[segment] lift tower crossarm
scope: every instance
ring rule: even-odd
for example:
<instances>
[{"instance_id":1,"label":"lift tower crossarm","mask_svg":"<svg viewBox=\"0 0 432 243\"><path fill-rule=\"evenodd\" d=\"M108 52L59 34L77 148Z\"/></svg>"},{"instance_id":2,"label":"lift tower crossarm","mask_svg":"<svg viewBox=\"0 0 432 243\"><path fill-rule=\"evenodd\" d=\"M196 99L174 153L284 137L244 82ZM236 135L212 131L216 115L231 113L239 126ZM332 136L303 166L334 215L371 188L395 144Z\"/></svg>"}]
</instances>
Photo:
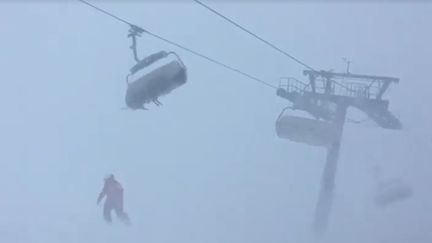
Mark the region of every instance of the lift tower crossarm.
<instances>
[{"instance_id":1,"label":"lift tower crossarm","mask_svg":"<svg viewBox=\"0 0 432 243\"><path fill-rule=\"evenodd\" d=\"M309 76L309 80L314 80L318 77L324 78L328 80L346 79L355 80L360 82L371 83L369 84L378 83L379 85L379 89L375 95L374 99L381 100L383 95L387 90L391 83L399 83L399 78L371 75L354 74L348 73L338 73L323 71L304 70L303 74Z\"/></svg>"},{"instance_id":2,"label":"lift tower crossarm","mask_svg":"<svg viewBox=\"0 0 432 243\"><path fill-rule=\"evenodd\" d=\"M332 72L322 71L304 70L303 74L305 75L322 76L328 78L343 78L358 79L368 81L372 80L383 81L387 81L393 83L399 83L400 79L398 78L384 76L366 75L359 74L343 73L336 73Z\"/></svg>"}]
</instances>

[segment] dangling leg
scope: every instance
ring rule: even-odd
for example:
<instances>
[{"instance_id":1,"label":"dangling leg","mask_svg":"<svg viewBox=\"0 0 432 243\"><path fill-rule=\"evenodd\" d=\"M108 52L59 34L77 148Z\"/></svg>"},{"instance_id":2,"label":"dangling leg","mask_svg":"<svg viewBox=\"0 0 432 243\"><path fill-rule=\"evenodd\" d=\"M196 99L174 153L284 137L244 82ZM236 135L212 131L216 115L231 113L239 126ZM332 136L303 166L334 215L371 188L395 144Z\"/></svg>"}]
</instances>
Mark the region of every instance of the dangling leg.
<instances>
[{"instance_id":1,"label":"dangling leg","mask_svg":"<svg viewBox=\"0 0 432 243\"><path fill-rule=\"evenodd\" d=\"M163 105L157 98L156 101L157 101L159 105Z\"/></svg>"},{"instance_id":2,"label":"dangling leg","mask_svg":"<svg viewBox=\"0 0 432 243\"><path fill-rule=\"evenodd\" d=\"M157 105L158 106L162 105L162 104L156 97L154 100L153 98L153 103Z\"/></svg>"}]
</instances>

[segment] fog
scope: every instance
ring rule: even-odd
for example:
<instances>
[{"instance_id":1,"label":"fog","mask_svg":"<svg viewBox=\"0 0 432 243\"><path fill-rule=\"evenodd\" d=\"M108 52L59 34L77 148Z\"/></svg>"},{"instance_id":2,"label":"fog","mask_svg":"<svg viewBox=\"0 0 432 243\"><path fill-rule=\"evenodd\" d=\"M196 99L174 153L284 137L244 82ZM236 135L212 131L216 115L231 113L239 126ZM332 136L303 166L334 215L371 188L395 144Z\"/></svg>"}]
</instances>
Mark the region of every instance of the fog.
<instances>
[{"instance_id":1,"label":"fog","mask_svg":"<svg viewBox=\"0 0 432 243\"><path fill-rule=\"evenodd\" d=\"M1 192L0 243L132 242L239 243L278 242L425 243L432 242L432 199L430 192L432 165L432 115L428 106L432 91L428 75L432 63L431 4L416 2L322 2L242 1L236 3L211 1L208 4L315 68L345 72L344 56L352 61L350 71L356 73L400 77L400 84L391 86L385 97L390 101L390 110L402 121L403 129L399 131L385 130L370 121L360 124L346 123L340 152L332 212L328 232L318 237L311 229L326 153L324 149L277 138L275 130L276 117L290 102L277 96L274 90L144 34L137 42L140 57L162 50L178 52L188 69L188 82L160 99L164 106L146 105L147 111L125 110L126 74L135 63L129 48L128 26L75 1L17 1L1 1L0 6L1 133L0 174ZM303 67L294 62L192 2L154 1L115 3L108 1L93 1L97 5L142 27L276 85L282 76L292 76L305 81ZM125 226L114 217L112 225L107 225L102 218L102 207L95 204L105 176L112 172L125 188L125 206L133 225ZM411 198L383 207L376 207L374 200L377 185L376 170L383 179L398 178L410 184L414 191ZM350 108L348 118L363 119L365 115Z\"/></svg>"}]
</instances>

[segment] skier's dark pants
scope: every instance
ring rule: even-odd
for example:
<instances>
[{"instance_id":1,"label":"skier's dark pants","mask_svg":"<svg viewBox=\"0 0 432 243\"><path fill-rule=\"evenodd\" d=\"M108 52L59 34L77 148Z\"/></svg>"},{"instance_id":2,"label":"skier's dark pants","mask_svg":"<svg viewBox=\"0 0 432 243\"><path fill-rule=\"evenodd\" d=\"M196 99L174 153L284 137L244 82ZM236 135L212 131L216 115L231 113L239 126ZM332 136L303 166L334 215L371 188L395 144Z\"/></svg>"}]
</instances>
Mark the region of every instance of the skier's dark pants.
<instances>
[{"instance_id":1,"label":"skier's dark pants","mask_svg":"<svg viewBox=\"0 0 432 243\"><path fill-rule=\"evenodd\" d=\"M107 201L109 200L105 201L104 208L103 212L105 221L107 221L108 223L112 223L111 212L113 209L116 213L117 217L124 221L126 221L128 220L128 216L123 210L123 204L120 202Z\"/></svg>"}]
</instances>

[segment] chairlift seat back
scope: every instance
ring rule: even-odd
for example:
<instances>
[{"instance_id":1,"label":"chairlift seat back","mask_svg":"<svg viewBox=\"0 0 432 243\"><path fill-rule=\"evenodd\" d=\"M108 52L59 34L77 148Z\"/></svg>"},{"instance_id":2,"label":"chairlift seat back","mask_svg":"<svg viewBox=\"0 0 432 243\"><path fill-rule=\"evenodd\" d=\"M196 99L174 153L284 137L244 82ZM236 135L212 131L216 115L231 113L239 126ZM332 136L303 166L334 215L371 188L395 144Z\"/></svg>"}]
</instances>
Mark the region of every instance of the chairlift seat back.
<instances>
[{"instance_id":1,"label":"chairlift seat back","mask_svg":"<svg viewBox=\"0 0 432 243\"><path fill-rule=\"evenodd\" d=\"M413 193L411 186L399 180L392 180L382 183L381 182L375 197L375 204L378 206L382 207L386 206L395 202L401 201L411 197Z\"/></svg>"},{"instance_id":2,"label":"chairlift seat back","mask_svg":"<svg viewBox=\"0 0 432 243\"><path fill-rule=\"evenodd\" d=\"M169 93L173 90L186 83L187 78L186 69L184 66L177 61L172 61L158 68L130 83L128 83L128 87L126 93L126 103L129 108L134 109L142 109L144 104L152 101L163 95L165 95Z\"/></svg>"},{"instance_id":3,"label":"chairlift seat back","mask_svg":"<svg viewBox=\"0 0 432 243\"><path fill-rule=\"evenodd\" d=\"M314 146L330 146L334 142L337 137L337 133L335 128L333 124L331 123L308 118L287 115L283 115L277 120L276 125L276 130L278 137L291 140L292 141L306 144Z\"/></svg>"}]
</instances>

